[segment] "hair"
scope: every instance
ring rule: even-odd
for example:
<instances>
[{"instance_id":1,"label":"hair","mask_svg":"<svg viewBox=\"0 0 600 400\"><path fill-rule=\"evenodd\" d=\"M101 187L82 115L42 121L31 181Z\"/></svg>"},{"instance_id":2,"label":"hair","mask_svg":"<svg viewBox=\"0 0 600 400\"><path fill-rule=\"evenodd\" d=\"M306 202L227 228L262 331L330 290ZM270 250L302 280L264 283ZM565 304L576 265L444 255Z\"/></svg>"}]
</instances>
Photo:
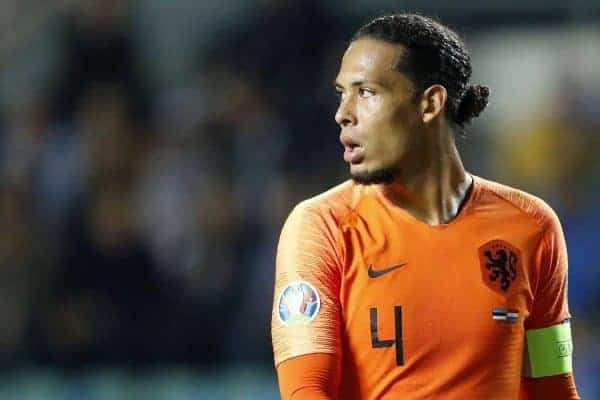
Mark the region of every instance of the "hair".
<instances>
[{"instance_id":1,"label":"hair","mask_svg":"<svg viewBox=\"0 0 600 400\"><path fill-rule=\"evenodd\" d=\"M401 45L405 48L405 53L397 65L397 69L407 75L420 93L432 85L439 84L445 87L448 95L445 107L448 120L462 128L481 113L487 105L490 91L487 86L469 84L472 70L469 52L457 33L432 18L416 14L395 14L379 17L364 25L353 35L352 42L365 37Z\"/></svg>"}]
</instances>

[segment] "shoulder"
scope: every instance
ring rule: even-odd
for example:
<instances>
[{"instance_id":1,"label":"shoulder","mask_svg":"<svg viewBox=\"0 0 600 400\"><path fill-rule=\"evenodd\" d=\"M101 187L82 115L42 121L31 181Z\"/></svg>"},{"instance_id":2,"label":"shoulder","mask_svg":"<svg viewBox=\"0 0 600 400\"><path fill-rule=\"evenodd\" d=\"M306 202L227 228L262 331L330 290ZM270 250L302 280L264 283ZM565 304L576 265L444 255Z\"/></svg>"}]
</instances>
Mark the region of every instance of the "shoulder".
<instances>
[{"instance_id":1,"label":"shoulder","mask_svg":"<svg viewBox=\"0 0 600 400\"><path fill-rule=\"evenodd\" d=\"M476 181L480 188L479 196L485 202L491 202L499 204L503 207L511 208L526 218L531 220L541 228L544 229L550 226L560 225L558 217L555 211L542 199L534 195L513 187L479 177L475 177Z\"/></svg>"},{"instance_id":2,"label":"shoulder","mask_svg":"<svg viewBox=\"0 0 600 400\"><path fill-rule=\"evenodd\" d=\"M352 209L356 186L353 182L347 181L311 198L305 200L296 205L289 215L282 229L277 250L277 269L293 275L298 271L302 271L303 276L325 271L331 276L336 276L344 256L344 246L340 238L340 226Z\"/></svg>"},{"instance_id":3,"label":"shoulder","mask_svg":"<svg viewBox=\"0 0 600 400\"><path fill-rule=\"evenodd\" d=\"M362 190L362 186L356 184L352 181L348 180L320 194L302 201L295 206L288 218L288 222L301 220L306 222L315 223L325 223L331 227L340 225L354 209L360 197Z\"/></svg>"}]
</instances>

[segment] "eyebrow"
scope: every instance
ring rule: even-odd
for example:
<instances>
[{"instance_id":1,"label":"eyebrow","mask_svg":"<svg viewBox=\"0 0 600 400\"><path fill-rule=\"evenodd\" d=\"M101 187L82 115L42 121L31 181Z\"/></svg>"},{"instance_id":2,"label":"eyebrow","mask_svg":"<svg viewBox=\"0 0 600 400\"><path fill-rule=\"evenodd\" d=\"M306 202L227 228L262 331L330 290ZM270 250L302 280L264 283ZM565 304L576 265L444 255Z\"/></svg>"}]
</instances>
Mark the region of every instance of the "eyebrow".
<instances>
[{"instance_id":1,"label":"eyebrow","mask_svg":"<svg viewBox=\"0 0 600 400\"><path fill-rule=\"evenodd\" d=\"M386 85L381 82L373 81L366 79L358 79L360 80L350 82L350 86L355 87L365 85L377 86L379 88L384 88L385 86ZM343 85L336 80L334 81L333 82L333 86L337 89L343 89L344 87Z\"/></svg>"},{"instance_id":2,"label":"eyebrow","mask_svg":"<svg viewBox=\"0 0 600 400\"><path fill-rule=\"evenodd\" d=\"M354 81L349 85L355 87L357 86L360 86L366 83L377 84L374 82L370 82L366 80L356 80L358 81ZM336 79L333 83L335 88L343 88L343 84L342 86Z\"/></svg>"}]
</instances>

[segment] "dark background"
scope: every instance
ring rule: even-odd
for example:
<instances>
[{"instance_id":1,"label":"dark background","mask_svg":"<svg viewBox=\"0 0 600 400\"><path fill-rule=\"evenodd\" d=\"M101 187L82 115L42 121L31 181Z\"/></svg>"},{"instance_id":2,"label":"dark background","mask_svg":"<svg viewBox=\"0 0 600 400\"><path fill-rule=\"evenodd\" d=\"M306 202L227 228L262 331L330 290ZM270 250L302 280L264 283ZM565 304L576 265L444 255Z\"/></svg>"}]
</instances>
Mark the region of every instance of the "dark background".
<instances>
[{"instance_id":1,"label":"dark background","mask_svg":"<svg viewBox=\"0 0 600 400\"><path fill-rule=\"evenodd\" d=\"M543 197L559 214L566 234L570 261L569 291L575 341L575 375L584 399L600 398L600 342L599 246L600 151L600 3L588 1L455 1L437 4L427 1L319 1L74 0L68 1L2 0L0 12L0 399L277 399L269 334L275 247L282 222L295 203L347 179L333 116L336 104L332 83L349 36L360 24L383 11L420 11L436 15L462 33L473 53L474 81L492 88L491 104L459 143L467 168L479 176L502 181Z\"/></svg>"}]
</instances>

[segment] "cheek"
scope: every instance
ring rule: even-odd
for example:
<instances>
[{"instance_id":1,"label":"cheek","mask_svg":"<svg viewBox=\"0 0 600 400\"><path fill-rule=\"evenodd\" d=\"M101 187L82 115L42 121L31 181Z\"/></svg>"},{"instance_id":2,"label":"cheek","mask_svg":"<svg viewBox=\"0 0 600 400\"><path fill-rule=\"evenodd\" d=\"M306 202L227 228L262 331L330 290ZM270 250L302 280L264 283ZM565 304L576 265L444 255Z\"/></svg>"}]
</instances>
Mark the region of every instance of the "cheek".
<instances>
[{"instance_id":1,"label":"cheek","mask_svg":"<svg viewBox=\"0 0 600 400\"><path fill-rule=\"evenodd\" d=\"M363 127L362 131L366 135L366 139L372 146L383 147L392 145L396 138L403 131L402 122L402 117L398 115L398 112L390 107L379 96L375 96L365 100L361 108L358 118L359 122Z\"/></svg>"},{"instance_id":2,"label":"cheek","mask_svg":"<svg viewBox=\"0 0 600 400\"><path fill-rule=\"evenodd\" d=\"M371 138L368 141L370 147L368 150L378 161L385 164L396 162L410 148L411 133L415 132L414 127L411 122L411 115L403 110L393 110L396 112L381 112L372 115L370 127Z\"/></svg>"},{"instance_id":3,"label":"cheek","mask_svg":"<svg viewBox=\"0 0 600 400\"><path fill-rule=\"evenodd\" d=\"M382 129L386 129L386 125L391 124L389 109L386 105L384 100L379 96L375 96L366 99L362 99L357 110L357 114L359 125L362 125L361 131L366 137L364 138L370 142L376 141Z\"/></svg>"},{"instance_id":4,"label":"cheek","mask_svg":"<svg viewBox=\"0 0 600 400\"><path fill-rule=\"evenodd\" d=\"M363 111L365 116L371 118L377 118L382 112L385 108L384 106L384 102L381 96L373 96L363 100Z\"/></svg>"},{"instance_id":5,"label":"cheek","mask_svg":"<svg viewBox=\"0 0 600 400\"><path fill-rule=\"evenodd\" d=\"M380 96L373 96L368 98L367 98L365 102L365 106L366 112L373 114L376 114L380 112L384 107L383 108L384 103L383 98Z\"/></svg>"},{"instance_id":6,"label":"cheek","mask_svg":"<svg viewBox=\"0 0 600 400\"><path fill-rule=\"evenodd\" d=\"M359 124L363 126L360 130L364 136L364 142L366 145L368 154L381 162L392 162L403 153L407 150L410 133L415 131L413 122L414 118L413 111L408 104L400 105L395 102L380 96L374 96L362 100L357 109L357 113Z\"/></svg>"}]
</instances>

